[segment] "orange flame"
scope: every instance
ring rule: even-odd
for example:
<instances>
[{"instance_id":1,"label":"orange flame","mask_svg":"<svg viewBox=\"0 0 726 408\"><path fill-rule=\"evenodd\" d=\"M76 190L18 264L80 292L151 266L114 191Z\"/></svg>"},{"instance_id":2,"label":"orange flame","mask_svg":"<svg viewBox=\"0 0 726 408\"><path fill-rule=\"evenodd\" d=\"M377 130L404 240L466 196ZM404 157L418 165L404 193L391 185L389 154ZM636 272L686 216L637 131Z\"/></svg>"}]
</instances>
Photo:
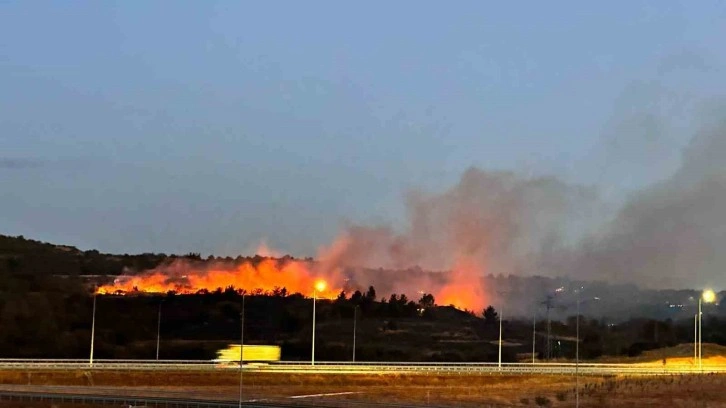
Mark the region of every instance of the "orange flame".
<instances>
[{"instance_id":1,"label":"orange flame","mask_svg":"<svg viewBox=\"0 0 726 408\"><path fill-rule=\"evenodd\" d=\"M436 300L439 305L453 305L461 309L467 309L477 313L484 309L487 298L487 294L481 284L481 277L479 268L477 262L469 260L459 260L451 272L450 279L436 295Z\"/></svg>"},{"instance_id":2,"label":"orange flame","mask_svg":"<svg viewBox=\"0 0 726 408\"><path fill-rule=\"evenodd\" d=\"M232 287L250 292L257 291L268 293L285 288L289 294L296 293L311 296L316 288L318 297L333 298L341 291L341 285L335 276L324 277L316 276L307 262L293 260L285 261L266 259L255 265L249 261L238 265L219 262L204 266L184 260L177 260L168 265L161 266L138 275L125 275L116 279L113 284L99 287L96 293L105 294L123 294L131 292L164 293L171 291L182 294L190 294L205 290L211 291ZM321 291L319 282L327 283Z\"/></svg>"},{"instance_id":3,"label":"orange flame","mask_svg":"<svg viewBox=\"0 0 726 408\"><path fill-rule=\"evenodd\" d=\"M240 264L227 261L207 262L179 259L136 275L122 275L111 284L102 286L97 289L98 294L157 293L165 293L172 291L181 294L193 294L204 290L212 292L218 289L224 290L230 287L250 293L275 293L285 288L288 294L300 293L306 296L333 299L339 294L345 285L343 276L340 268L332 267L330 263L325 261L316 264L301 260L267 258L257 263L247 261ZM467 309L477 312L484 308L487 295L481 284L480 269L476 262L459 260L448 275L445 283L439 288L431 287L429 291L434 294L436 303L440 305L453 305L461 309ZM419 286L420 282L400 275L396 278L403 281L405 286ZM432 281L427 286L437 286ZM418 292L409 290L411 294ZM381 293L384 297L390 295Z\"/></svg>"}]
</instances>

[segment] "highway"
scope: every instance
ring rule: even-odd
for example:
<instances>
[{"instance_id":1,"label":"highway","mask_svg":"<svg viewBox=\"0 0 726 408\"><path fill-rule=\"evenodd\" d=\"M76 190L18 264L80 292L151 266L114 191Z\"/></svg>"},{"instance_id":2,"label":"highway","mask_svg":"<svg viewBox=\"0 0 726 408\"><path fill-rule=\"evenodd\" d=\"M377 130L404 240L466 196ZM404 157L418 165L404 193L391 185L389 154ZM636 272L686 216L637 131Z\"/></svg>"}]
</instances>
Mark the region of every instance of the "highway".
<instances>
[{"instance_id":1,"label":"highway","mask_svg":"<svg viewBox=\"0 0 726 408\"><path fill-rule=\"evenodd\" d=\"M387 373L471 375L528 374L574 375L576 370L580 375L657 375L680 374L726 373L726 365L704 365L702 371L690 364L682 365L632 364L572 363L504 363L500 367L495 363L421 363L399 362L316 362L314 366L307 362L279 362L245 364L243 371L260 373L333 374L383 374ZM87 360L34 360L0 359L0 370L69 370L164 371L213 371L238 370L239 366L235 364L225 365L209 361L195 360L94 360L93 365Z\"/></svg>"},{"instance_id":2,"label":"highway","mask_svg":"<svg viewBox=\"0 0 726 408\"><path fill-rule=\"evenodd\" d=\"M237 401L224 401L202 400L183 398L154 397L140 396L141 397L86 394L74 394L37 391L0 391L0 401L43 402L49 402L67 404L83 404L106 405L125 407L163 407L226 408L240 407L251 408L285 408L295 406L290 404L244 402L240 405ZM299 405L294 407L299 408Z\"/></svg>"},{"instance_id":3,"label":"highway","mask_svg":"<svg viewBox=\"0 0 726 408\"><path fill-rule=\"evenodd\" d=\"M246 397L241 400L225 398L218 393L191 391L178 391L139 389L131 389L124 387L47 386L39 385L34 386L22 385L0 385L0 402L7 401L49 402L71 404L75 403L129 407L150 407L229 408L236 407L253 408L276 408L331 407L341 406L367 408L420 408L421 405L401 403L343 400L336 399L337 396L357 393L345 392L326 394L298 395L255 398Z\"/></svg>"}]
</instances>

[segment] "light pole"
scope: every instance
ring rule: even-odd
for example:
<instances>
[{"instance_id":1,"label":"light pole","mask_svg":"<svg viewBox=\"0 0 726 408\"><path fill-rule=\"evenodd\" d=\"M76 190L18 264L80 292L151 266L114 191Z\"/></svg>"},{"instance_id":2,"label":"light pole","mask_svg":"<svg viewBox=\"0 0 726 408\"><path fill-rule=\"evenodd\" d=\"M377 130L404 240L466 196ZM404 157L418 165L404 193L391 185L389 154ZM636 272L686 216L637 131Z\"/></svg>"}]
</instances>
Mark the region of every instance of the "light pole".
<instances>
[{"instance_id":1,"label":"light pole","mask_svg":"<svg viewBox=\"0 0 726 408\"><path fill-rule=\"evenodd\" d=\"M536 311L533 315L533 322L532 343L532 363L534 366L535 362L536 344Z\"/></svg>"},{"instance_id":2,"label":"light pole","mask_svg":"<svg viewBox=\"0 0 726 408\"><path fill-rule=\"evenodd\" d=\"M695 367L698 362L698 314L694 314L693 317L693 366Z\"/></svg>"},{"instance_id":3,"label":"light pole","mask_svg":"<svg viewBox=\"0 0 726 408\"><path fill-rule=\"evenodd\" d=\"M97 293L95 290L94 293L93 300L92 319L91 342L90 347L90 351L89 366L93 365L94 350L95 332L96 305L97 303Z\"/></svg>"},{"instance_id":4,"label":"light pole","mask_svg":"<svg viewBox=\"0 0 726 408\"><path fill-rule=\"evenodd\" d=\"M702 363L702 359L703 355L702 348L702 302L709 303L714 302L716 296L714 291L710 289L706 289L699 298L698 309L698 356L699 370L703 370Z\"/></svg>"},{"instance_id":5,"label":"light pole","mask_svg":"<svg viewBox=\"0 0 726 408\"><path fill-rule=\"evenodd\" d=\"M699 370L702 370L702 302L703 296L700 295L698 305L698 366Z\"/></svg>"},{"instance_id":6,"label":"light pole","mask_svg":"<svg viewBox=\"0 0 726 408\"><path fill-rule=\"evenodd\" d=\"M574 291L577 293L576 308L576 362L575 366L576 388L576 407L579 407L579 342L579 338L580 314L581 292L585 287L581 287ZM587 301L593 300L597 301L601 299L598 297L594 297L586 300Z\"/></svg>"},{"instance_id":7,"label":"light pole","mask_svg":"<svg viewBox=\"0 0 726 408\"><path fill-rule=\"evenodd\" d=\"M240 315L240 322L241 326L240 337L240 348L239 371L239 408L243 407L242 406L243 384L243 359L244 337L244 328L245 306L245 295L246 294L242 293L242 305Z\"/></svg>"},{"instance_id":8,"label":"light pole","mask_svg":"<svg viewBox=\"0 0 726 408\"><path fill-rule=\"evenodd\" d=\"M358 305L355 305L354 307L353 338L353 340L352 361L355 362L356 350L356 344L357 314Z\"/></svg>"},{"instance_id":9,"label":"light pole","mask_svg":"<svg viewBox=\"0 0 726 408\"><path fill-rule=\"evenodd\" d=\"M162 307L163 299L159 301L158 309L157 330L156 352L156 360L159 360L160 344L160 338L161 316L161 311Z\"/></svg>"},{"instance_id":10,"label":"light pole","mask_svg":"<svg viewBox=\"0 0 726 408\"><path fill-rule=\"evenodd\" d=\"M498 368L501 372L502 364L502 337L503 327L502 323L503 319L503 306L499 312L499 328L498 351ZM496 292L502 297L507 295L510 293L507 291ZM502 305L503 303L503 297L502 299Z\"/></svg>"},{"instance_id":11,"label":"light pole","mask_svg":"<svg viewBox=\"0 0 726 408\"><path fill-rule=\"evenodd\" d=\"M580 292L581 288L575 292L577 292L576 322L576 363L575 367L576 379L576 407L580 408L579 407L579 332L580 310Z\"/></svg>"},{"instance_id":12,"label":"light pole","mask_svg":"<svg viewBox=\"0 0 726 408\"><path fill-rule=\"evenodd\" d=\"M502 317L503 315L501 310L500 309L499 318L499 330L498 351L498 367L501 372L502 362Z\"/></svg>"},{"instance_id":13,"label":"light pole","mask_svg":"<svg viewBox=\"0 0 726 408\"><path fill-rule=\"evenodd\" d=\"M316 282L314 286L313 297L313 312L312 335L312 340L311 361L311 365L315 365L315 343L316 309L316 299L318 291L324 291L326 287L326 283L321 280Z\"/></svg>"}]
</instances>

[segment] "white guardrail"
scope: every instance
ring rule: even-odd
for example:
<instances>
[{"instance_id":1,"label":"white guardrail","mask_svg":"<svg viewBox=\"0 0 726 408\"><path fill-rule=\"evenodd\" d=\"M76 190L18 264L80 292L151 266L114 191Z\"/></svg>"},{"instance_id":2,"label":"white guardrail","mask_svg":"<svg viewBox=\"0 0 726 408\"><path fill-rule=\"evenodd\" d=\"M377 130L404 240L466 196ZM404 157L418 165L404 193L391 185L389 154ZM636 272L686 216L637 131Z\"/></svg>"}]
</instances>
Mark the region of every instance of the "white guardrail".
<instances>
[{"instance_id":1,"label":"white guardrail","mask_svg":"<svg viewBox=\"0 0 726 408\"><path fill-rule=\"evenodd\" d=\"M425 374L520 374L534 373L545 374L572 374L576 371L585 375L604 375L627 374L641 375L670 374L726 373L726 366L706 365L701 369L693 365L660 365L594 363L502 363L501 367L496 363L448 363L374 362L317 362L313 365L306 361L288 362L284 361L255 363L246 361L243 370L249 372L314 373L365 374L400 373ZM97 359L91 364L89 360L65 359L0 359L0 370L70 370L74 369L93 370L140 370L185 371L227 370L240 368L235 362L222 363L202 360L111 360Z\"/></svg>"}]
</instances>

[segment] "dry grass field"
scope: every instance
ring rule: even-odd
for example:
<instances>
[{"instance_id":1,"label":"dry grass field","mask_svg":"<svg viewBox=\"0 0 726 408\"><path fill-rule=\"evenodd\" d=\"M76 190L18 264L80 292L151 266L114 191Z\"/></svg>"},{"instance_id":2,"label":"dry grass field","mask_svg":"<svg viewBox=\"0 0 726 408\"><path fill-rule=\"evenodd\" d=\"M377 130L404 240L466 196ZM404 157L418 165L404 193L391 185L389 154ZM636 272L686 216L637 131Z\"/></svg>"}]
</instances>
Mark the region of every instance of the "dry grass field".
<instances>
[{"instance_id":1,"label":"dry grass field","mask_svg":"<svg viewBox=\"0 0 726 408\"><path fill-rule=\"evenodd\" d=\"M567 393L573 386L573 378L569 376L510 376L488 375L473 376L405 375L319 375L246 373L243 378L245 398L250 399L286 399L292 396L347 392L351 394L342 396L324 397L320 400L341 401L360 401L384 403L408 403L456 406L478 406L482 404L509 405L518 403L521 398L533 399L541 394L553 399L559 393ZM71 391L83 388L83 392L101 393L121 391L125 394L152 395L181 393L199 398L237 398L239 377L237 372L233 370L217 372L175 372L165 373L149 371L126 372L100 371L91 373L86 371L66 372L1 372L0 379L1 384L26 387L43 386L72 386ZM599 384L605 379L589 377L582 383ZM311 402L306 398L299 401Z\"/></svg>"},{"instance_id":2,"label":"dry grass field","mask_svg":"<svg viewBox=\"0 0 726 408\"><path fill-rule=\"evenodd\" d=\"M495 375L451 376L405 375L317 375L248 373L243 377L245 399L266 399L319 406L384 406L397 403L426 406L466 407L538 406L571 407L575 405L574 380L573 376L533 375L499 376ZM239 376L235 370L214 372L179 372L165 373L148 371L126 372L102 371L92 372L22 372L16 371L0 372L0 382L5 387L69 386L67 392L104 393L132 395L170 395L200 398L237 400ZM648 377L580 377L580 407L726 407L726 375L710 375L706 374ZM321 397L289 399L294 396L343 392L350 394ZM34 407L51 407L48 403L32 405ZM3 407L30 406L4 404Z\"/></svg>"},{"instance_id":3,"label":"dry grass field","mask_svg":"<svg viewBox=\"0 0 726 408\"><path fill-rule=\"evenodd\" d=\"M347 392L348 395L321 398L321 401L349 401L457 406L506 405L519 404L522 398L533 400L540 395L555 401L557 394L566 394L572 390L574 382L572 376L510 376L488 375L467 376L413 375L320 375L247 373L243 376L245 397L249 399L286 399L292 396ZM237 398L239 377L237 371L224 371L216 372L175 372L165 373L150 371L124 372L107 371L43 372L0 372L1 384L27 387L42 386L73 386L72 392L82 386L83 392L101 393L121 391L125 394L152 395L181 393L199 398ZM604 378L588 377L581 382L594 385L602 383ZM301 402L311 402L305 397Z\"/></svg>"}]
</instances>

